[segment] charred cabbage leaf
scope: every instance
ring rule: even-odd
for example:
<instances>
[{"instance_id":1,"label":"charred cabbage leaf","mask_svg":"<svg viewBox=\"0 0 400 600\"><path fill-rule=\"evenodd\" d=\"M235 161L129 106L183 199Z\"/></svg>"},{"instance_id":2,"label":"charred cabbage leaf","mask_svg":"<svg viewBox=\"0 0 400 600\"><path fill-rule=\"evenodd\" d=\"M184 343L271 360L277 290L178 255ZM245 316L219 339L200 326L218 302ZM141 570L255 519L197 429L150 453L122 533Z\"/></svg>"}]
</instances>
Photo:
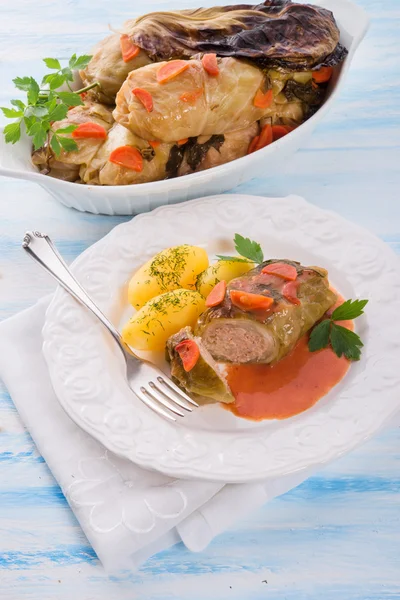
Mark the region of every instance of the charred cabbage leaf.
<instances>
[{"instance_id":1,"label":"charred cabbage leaf","mask_svg":"<svg viewBox=\"0 0 400 600\"><path fill-rule=\"evenodd\" d=\"M234 399L223 374L218 366L204 347L201 340L194 337L190 327L186 327L170 338L167 343L167 357L170 362L171 368L171 374L174 380L201 404L220 401L226 403L232 403ZM194 367L188 373L184 370L181 359L174 348L181 342L188 339L196 342L200 351L200 357Z\"/></svg>"},{"instance_id":2,"label":"charred cabbage leaf","mask_svg":"<svg viewBox=\"0 0 400 600\"><path fill-rule=\"evenodd\" d=\"M332 66L341 62L348 52L339 42L339 31L332 13L322 7L305 4L292 3L288 0L267 0L259 5L238 5L172 12L155 12L144 16L131 23L131 27L126 27L133 42L141 48L153 61L161 61L176 58L189 58L198 53L213 52L220 56L230 56L254 60L264 67L294 70L306 70L324 65Z\"/></svg>"}]
</instances>

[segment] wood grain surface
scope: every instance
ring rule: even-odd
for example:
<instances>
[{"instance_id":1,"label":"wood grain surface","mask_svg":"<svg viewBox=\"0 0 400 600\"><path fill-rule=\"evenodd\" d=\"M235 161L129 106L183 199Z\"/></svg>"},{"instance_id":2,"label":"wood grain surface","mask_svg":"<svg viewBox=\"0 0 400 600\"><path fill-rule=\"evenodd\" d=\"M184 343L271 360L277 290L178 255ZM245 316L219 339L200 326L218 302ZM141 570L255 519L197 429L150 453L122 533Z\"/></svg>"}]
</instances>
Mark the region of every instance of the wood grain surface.
<instances>
[{"instance_id":1,"label":"wood grain surface","mask_svg":"<svg viewBox=\"0 0 400 600\"><path fill-rule=\"evenodd\" d=\"M204 553L192 554L181 545L153 557L137 572L108 578L79 527L62 494L20 420L6 389L0 384L0 598L6 600L131 600L138 597L142 600L262 600L400 600L400 429L393 424L376 438L319 473L293 491L273 501L216 539ZM400 252L400 71L399 54L400 30L400 0L357 0L370 14L371 27L355 58L339 100L324 122L318 127L308 147L304 148L271 179L258 179L237 188L234 192L281 196L295 192L319 206L340 212L343 216L366 227L386 241L396 252ZM196 0L150 0L145 3L116 0L0 0L0 105L6 105L16 94L11 81L14 76L42 75L41 57L67 58L75 52L85 52L108 32L108 25L118 28L125 19L148 11L197 6ZM22 253L19 245L25 229L38 229L50 233L69 262L125 218L84 215L57 204L38 185L16 180L0 179L0 319L4 319L29 306L54 287L48 277L37 270ZM219 1L205 0L202 5L213 5Z\"/></svg>"}]
</instances>

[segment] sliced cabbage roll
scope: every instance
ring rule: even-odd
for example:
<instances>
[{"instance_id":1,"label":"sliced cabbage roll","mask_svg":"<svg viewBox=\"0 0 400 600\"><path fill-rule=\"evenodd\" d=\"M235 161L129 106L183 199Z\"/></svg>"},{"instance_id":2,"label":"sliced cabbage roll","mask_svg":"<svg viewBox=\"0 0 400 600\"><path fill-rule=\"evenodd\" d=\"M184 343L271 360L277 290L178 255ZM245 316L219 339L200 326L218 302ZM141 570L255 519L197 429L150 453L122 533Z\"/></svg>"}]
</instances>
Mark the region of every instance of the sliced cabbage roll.
<instances>
[{"instance_id":1,"label":"sliced cabbage roll","mask_svg":"<svg viewBox=\"0 0 400 600\"><path fill-rule=\"evenodd\" d=\"M59 156L56 158L53 152L47 145L33 153L32 158L33 164L46 173L51 176L68 181L77 181L79 178L79 172L82 165L88 165L105 140L102 139L87 138L83 139L75 139L79 150L69 151L62 150ZM78 125L83 123L92 122L102 126L107 131L110 129L114 121L112 115L111 109L98 103L86 101L84 105L75 107L68 111L67 117L61 121L55 122L52 126L53 132L72 124ZM71 134L65 134L65 137L71 137Z\"/></svg>"},{"instance_id":2,"label":"sliced cabbage roll","mask_svg":"<svg viewBox=\"0 0 400 600\"><path fill-rule=\"evenodd\" d=\"M166 177L166 168L172 146L172 144L161 143L153 148L147 141L136 136L124 127L115 123L108 135L107 140L102 144L89 164L81 165L80 176L82 181L89 184L106 185L122 185L135 184L161 180ZM109 161L112 151L125 146L136 148L142 154L142 170L138 171Z\"/></svg>"},{"instance_id":3,"label":"sliced cabbage roll","mask_svg":"<svg viewBox=\"0 0 400 600\"><path fill-rule=\"evenodd\" d=\"M88 92L88 96L97 101L113 105L115 102L115 97L127 75L133 70L142 67L152 61L142 49L138 55L127 62L123 61L120 44L120 34L112 34L97 44L93 50L93 57L85 69L80 71L80 75L84 85L89 85L95 82L99 83L101 87L94 88Z\"/></svg>"},{"instance_id":4,"label":"sliced cabbage roll","mask_svg":"<svg viewBox=\"0 0 400 600\"><path fill-rule=\"evenodd\" d=\"M259 108L254 105L254 99L258 91L263 89L265 78L261 70L251 65L232 58L218 59L219 76L210 76L204 68L200 60L187 61L187 69L165 83L158 83L157 72L168 63L152 64L130 73L117 95L116 108L113 113L115 120L142 138L150 140L156 139L168 142L204 135L217 135L245 128L262 118L266 112L266 108ZM139 98L134 94L132 90L144 90L152 98L152 109L148 110Z\"/></svg>"},{"instance_id":5,"label":"sliced cabbage roll","mask_svg":"<svg viewBox=\"0 0 400 600\"><path fill-rule=\"evenodd\" d=\"M185 150L182 163L178 171L179 176L205 170L216 166L221 165L246 155L251 141L259 132L259 127L258 123L254 123L246 128L222 135L218 136L201 136L189 140L185 146Z\"/></svg>"},{"instance_id":6,"label":"sliced cabbage roll","mask_svg":"<svg viewBox=\"0 0 400 600\"><path fill-rule=\"evenodd\" d=\"M232 403L234 399L225 377L223 366L217 364L209 353L205 348L200 338L194 337L191 327L186 327L178 333L170 337L167 343L167 357L170 362L171 368L171 374L176 383L189 393L199 404L203 404L219 401L225 403ZM176 349L177 345L187 340L194 341L199 349L200 355L194 367L188 371L185 370L180 356Z\"/></svg>"},{"instance_id":7,"label":"sliced cabbage roll","mask_svg":"<svg viewBox=\"0 0 400 600\"><path fill-rule=\"evenodd\" d=\"M328 275L325 270L317 267L305 267L294 261L282 260L270 260L229 283L224 301L221 305L207 310L200 318L194 334L202 338L204 346L215 360L232 363L276 363L292 350L297 342L324 314L336 302L336 295L329 287Z\"/></svg>"}]
</instances>

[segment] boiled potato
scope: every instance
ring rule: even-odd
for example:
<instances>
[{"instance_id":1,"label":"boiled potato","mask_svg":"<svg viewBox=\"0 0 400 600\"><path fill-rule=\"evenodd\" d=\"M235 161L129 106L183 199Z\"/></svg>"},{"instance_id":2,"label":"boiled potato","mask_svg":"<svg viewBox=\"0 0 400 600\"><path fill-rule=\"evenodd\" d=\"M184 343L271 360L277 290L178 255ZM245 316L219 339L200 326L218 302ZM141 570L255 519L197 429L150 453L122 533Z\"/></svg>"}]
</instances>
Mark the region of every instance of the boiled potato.
<instances>
[{"instance_id":1,"label":"boiled potato","mask_svg":"<svg viewBox=\"0 0 400 600\"><path fill-rule=\"evenodd\" d=\"M164 350L167 339L185 326L194 326L199 316L205 309L205 301L199 293L191 290L179 289L159 295L151 300L137 312L123 328L122 337L127 344L138 350L148 350L153 351Z\"/></svg>"},{"instance_id":2,"label":"boiled potato","mask_svg":"<svg viewBox=\"0 0 400 600\"><path fill-rule=\"evenodd\" d=\"M169 248L160 252L139 269L132 278L129 284L128 297L130 302L134 308L138 309L145 305L147 301L165 292L181 288L190 289L195 289L195 285L198 274L208 267L209 262L206 251L198 246L182 245Z\"/></svg>"},{"instance_id":3,"label":"boiled potato","mask_svg":"<svg viewBox=\"0 0 400 600\"><path fill-rule=\"evenodd\" d=\"M223 280L227 282L246 273L256 266L251 262L245 262L218 260L215 264L211 265L202 273L198 277L196 284L197 291L205 298L207 297L216 284Z\"/></svg>"}]
</instances>

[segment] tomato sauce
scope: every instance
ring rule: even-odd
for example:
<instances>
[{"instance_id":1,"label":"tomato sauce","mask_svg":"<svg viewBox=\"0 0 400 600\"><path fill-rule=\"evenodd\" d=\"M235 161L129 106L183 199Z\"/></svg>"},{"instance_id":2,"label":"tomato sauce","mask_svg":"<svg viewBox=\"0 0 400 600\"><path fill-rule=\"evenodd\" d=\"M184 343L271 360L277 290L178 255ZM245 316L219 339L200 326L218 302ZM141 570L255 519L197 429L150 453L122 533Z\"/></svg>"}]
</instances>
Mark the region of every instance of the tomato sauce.
<instances>
[{"instance_id":1,"label":"tomato sauce","mask_svg":"<svg viewBox=\"0 0 400 600\"><path fill-rule=\"evenodd\" d=\"M343 355L340 359L330 347L311 353L308 348L309 335L305 334L290 353L275 365L238 365L230 367L228 373L228 383L235 398L235 402L224 407L240 417L258 421L266 419L285 419L299 414L312 407L336 385L340 382L349 369L350 363ZM350 329L354 328L352 321L344 321L339 324ZM329 312L342 303L344 299L340 298L336 304Z\"/></svg>"}]
</instances>

